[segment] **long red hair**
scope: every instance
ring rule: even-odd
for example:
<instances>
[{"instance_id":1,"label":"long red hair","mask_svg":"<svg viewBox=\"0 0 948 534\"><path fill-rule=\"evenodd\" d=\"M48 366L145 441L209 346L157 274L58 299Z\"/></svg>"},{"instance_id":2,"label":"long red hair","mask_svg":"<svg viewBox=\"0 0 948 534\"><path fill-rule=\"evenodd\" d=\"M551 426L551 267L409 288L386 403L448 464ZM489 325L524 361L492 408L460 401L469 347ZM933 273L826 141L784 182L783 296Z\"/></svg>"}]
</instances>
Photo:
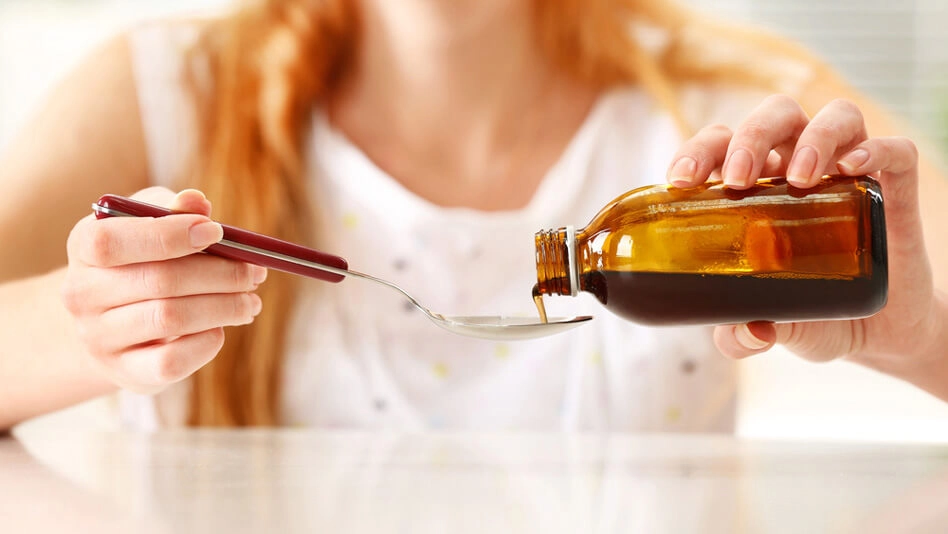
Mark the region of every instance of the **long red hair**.
<instances>
[{"instance_id":1,"label":"long red hair","mask_svg":"<svg viewBox=\"0 0 948 534\"><path fill-rule=\"evenodd\" d=\"M213 203L217 219L292 241L311 242L312 213L306 202L303 143L314 106L319 106L352 60L359 42L360 23L355 0L261 0L226 18L209 24L193 54L193 79L201 141L189 185L202 189ZM676 117L683 130L691 127L677 109L677 91L684 82L739 82L775 89L782 74L768 69L769 61L747 62L706 53L707 43L723 41L722 50L786 58L821 68L797 47L755 31L712 23L668 0L532 0L539 45L552 62L579 81L601 88L623 84L639 84ZM284 336L293 306L294 279L275 271L259 290L266 308L252 325L230 330L221 354L193 376L189 424L217 426L279 425ZM633 28L660 31L660 43L646 47Z\"/></svg>"}]
</instances>

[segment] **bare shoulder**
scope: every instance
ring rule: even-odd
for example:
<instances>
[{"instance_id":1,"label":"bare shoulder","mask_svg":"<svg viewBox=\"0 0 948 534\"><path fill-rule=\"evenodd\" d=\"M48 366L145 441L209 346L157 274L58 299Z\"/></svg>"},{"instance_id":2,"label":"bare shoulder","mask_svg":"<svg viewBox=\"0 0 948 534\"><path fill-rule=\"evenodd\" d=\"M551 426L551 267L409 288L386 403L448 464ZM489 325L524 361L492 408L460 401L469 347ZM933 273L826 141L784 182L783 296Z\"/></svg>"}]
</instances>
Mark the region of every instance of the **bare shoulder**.
<instances>
[{"instance_id":1,"label":"bare shoulder","mask_svg":"<svg viewBox=\"0 0 948 534\"><path fill-rule=\"evenodd\" d=\"M104 192L127 193L144 187L149 183L147 159L140 117L128 37L121 35L100 46L52 90L0 158L0 254L7 258L19 258L14 262L4 262L0 270L0 281L47 270L63 263L65 238L77 220L88 213L90 203ZM23 221L33 221L26 227Z\"/></svg>"}]
</instances>

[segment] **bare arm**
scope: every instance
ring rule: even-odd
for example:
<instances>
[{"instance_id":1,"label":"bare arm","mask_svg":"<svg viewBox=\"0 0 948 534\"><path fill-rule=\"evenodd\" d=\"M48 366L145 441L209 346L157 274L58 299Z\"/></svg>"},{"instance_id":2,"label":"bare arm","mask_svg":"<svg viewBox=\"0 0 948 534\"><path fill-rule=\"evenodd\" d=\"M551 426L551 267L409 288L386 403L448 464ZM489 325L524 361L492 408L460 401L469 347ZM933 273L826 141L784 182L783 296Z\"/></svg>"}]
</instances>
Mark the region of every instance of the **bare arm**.
<instances>
[{"instance_id":1,"label":"bare arm","mask_svg":"<svg viewBox=\"0 0 948 534\"><path fill-rule=\"evenodd\" d=\"M249 323L260 310L260 299L251 292L264 280L265 269L195 253L222 238L221 226L207 219L211 206L199 192L174 193L154 187L135 194L148 201L191 213L154 219L120 218L97 221L90 215L92 201L105 192L129 194L148 184L145 149L127 43L120 38L99 51L58 89L35 121L12 146L0 166L0 256L6 260L0 264L0 431L28 418L121 388L152 394L188 376L216 356L224 340L223 327Z\"/></svg>"},{"instance_id":2,"label":"bare arm","mask_svg":"<svg viewBox=\"0 0 948 534\"><path fill-rule=\"evenodd\" d=\"M78 345L75 328L60 299L66 259L66 239L74 223L89 213L91 203L104 191L129 192L145 187L148 182L146 157L127 43L120 38L104 46L59 85L33 120L5 151L0 163L0 258L0 314L0 429L18 421L105 393L115 387L87 366L88 361L76 356Z\"/></svg>"},{"instance_id":3,"label":"bare arm","mask_svg":"<svg viewBox=\"0 0 948 534\"><path fill-rule=\"evenodd\" d=\"M91 203L103 192L131 193L147 186L149 181L145 149L128 46L124 38L118 38L101 48L55 89L33 119L0 157L0 252L0 281L39 274L64 265L66 260L65 242L70 230L76 221L89 213Z\"/></svg>"}]
</instances>

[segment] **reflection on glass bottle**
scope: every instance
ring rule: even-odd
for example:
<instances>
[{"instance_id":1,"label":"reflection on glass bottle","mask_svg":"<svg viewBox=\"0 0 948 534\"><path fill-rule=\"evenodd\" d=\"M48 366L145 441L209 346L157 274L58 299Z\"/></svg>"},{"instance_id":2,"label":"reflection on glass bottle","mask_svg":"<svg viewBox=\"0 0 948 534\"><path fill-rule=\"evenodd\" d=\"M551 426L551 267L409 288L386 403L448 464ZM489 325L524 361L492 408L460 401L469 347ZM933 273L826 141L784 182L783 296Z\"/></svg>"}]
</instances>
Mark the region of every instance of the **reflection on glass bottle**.
<instances>
[{"instance_id":1,"label":"reflection on glass bottle","mask_svg":"<svg viewBox=\"0 0 948 534\"><path fill-rule=\"evenodd\" d=\"M883 201L879 184L869 177L827 177L816 187L802 191L780 178L763 181L745 191L732 190L716 183L689 189L653 186L633 190L612 201L583 229L564 228L536 233L537 282L533 295L576 295L580 290L594 294L605 307L621 317L641 324L722 324L764 320L777 322L850 318L870 316L884 307L887 296L887 256Z\"/></svg>"}]
</instances>

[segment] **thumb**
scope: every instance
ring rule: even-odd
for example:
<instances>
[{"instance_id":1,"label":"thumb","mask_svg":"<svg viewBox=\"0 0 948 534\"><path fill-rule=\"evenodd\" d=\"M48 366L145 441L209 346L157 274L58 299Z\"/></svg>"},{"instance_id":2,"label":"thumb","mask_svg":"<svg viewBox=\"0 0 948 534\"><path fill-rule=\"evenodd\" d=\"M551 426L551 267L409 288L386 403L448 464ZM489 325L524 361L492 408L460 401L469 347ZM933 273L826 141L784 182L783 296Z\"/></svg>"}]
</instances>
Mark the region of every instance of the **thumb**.
<instances>
[{"instance_id":1,"label":"thumb","mask_svg":"<svg viewBox=\"0 0 948 534\"><path fill-rule=\"evenodd\" d=\"M729 358L740 359L767 351L774 346L777 338L776 331L772 323L764 322L755 322L744 324L719 326L715 328L713 338L716 346L721 353Z\"/></svg>"},{"instance_id":2,"label":"thumb","mask_svg":"<svg viewBox=\"0 0 948 534\"><path fill-rule=\"evenodd\" d=\"M176 211L201 214L210 217L211 211L211 203L201 191L193 189L185 189L176 195L168 205L169 209Z\"/></svg>"},{"instance_id":3,"label":"thumb","mask_svg":"<svg viewBox=\"0 0 948 534\"><path fill-rule=\"evenodd\" d=\"M143 189L131 195L132 199L138 200L162 207L168 207L175 197L175 193L169 189L164 187L155 186Z\"/></svg>"},{"instance_id":4,"label":"thumb","mask_svg":"<svg viewBox=\"0 0 948 534\"><path fill-rule=\"evenodd\" d=\"M823 321L819 322L791 323L776 324L767 322L755 322L746 324L718 326L714 332L714 340L718 350L727 357L741 359L767 351L777 344L781 344L800 357L813 362L829 361L854 352L857 339L855 332L857 321Z\"/></svg>"},{"instance_id":5,"label":"thumb","mask_svg":"<svg viewBox=\"0 0 948 534\"><path fill-rule=\"evenodd\" d=\"M178 212L199 214L209 217L211 210L211 204L202 192L194 189L186 189L177 194L168 188L155 186L143 189L133 194L131 198L173 210Z\"/></svg>"}]
</instances>

